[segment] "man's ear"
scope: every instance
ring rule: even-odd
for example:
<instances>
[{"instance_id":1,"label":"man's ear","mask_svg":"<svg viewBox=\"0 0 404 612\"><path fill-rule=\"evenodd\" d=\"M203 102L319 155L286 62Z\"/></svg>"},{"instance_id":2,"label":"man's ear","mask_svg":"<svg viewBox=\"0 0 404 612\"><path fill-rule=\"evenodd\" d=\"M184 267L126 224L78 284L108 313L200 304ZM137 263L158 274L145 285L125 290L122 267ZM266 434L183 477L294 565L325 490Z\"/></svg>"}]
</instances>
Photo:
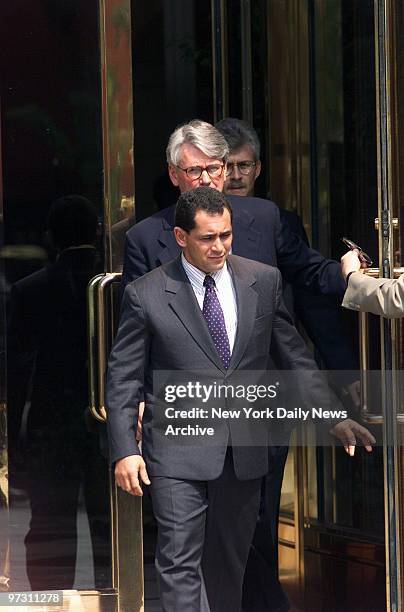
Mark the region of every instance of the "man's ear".
<instances>
[{"instance_id":1,"label":"man's ear","mask_svg":"<svg viewBox=\"0 0 404 612\"><path fill-rule=\"evenodd\" d=\"M179 183L178 180L178 176L176 167L170 163L168 165L168 171L170 179L173 184L173 185L178 187Z\"/></svg>"},{"instance_id":2,"label":"man's ear","mask_svg":"<svg viewBox=\"0 0 404 612\"><path fill-rule=\"evenodd\" d=\"M261 172L261 161L259 160L257 160L255 168L255 178L256 180L259 176Z\"/></svg>"},{"instance_id":3,"label":"man's ear","mask_svg":"<svg viewBox=\"0 0 404 612\"><path fill-rule=\"evenodd\" d=\"M174 235L177 242L180 247L185 248L187 245L187 232L181 228L177 226L175 227L174 228Z\"/></svg>"}]
</instances>

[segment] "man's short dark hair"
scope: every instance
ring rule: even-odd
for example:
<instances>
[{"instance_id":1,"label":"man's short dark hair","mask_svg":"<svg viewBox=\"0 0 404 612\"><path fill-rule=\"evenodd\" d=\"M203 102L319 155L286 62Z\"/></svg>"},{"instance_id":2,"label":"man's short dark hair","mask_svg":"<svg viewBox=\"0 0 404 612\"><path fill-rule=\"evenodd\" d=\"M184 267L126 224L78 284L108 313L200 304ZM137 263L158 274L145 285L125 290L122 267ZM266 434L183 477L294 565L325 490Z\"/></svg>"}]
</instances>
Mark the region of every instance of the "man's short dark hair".
<instances>
[{"instance_id":1,"label":"man's short dark hair","mask_svg":"<svg viewBox=\"0 0 404 612\"><path fill-rule=\"evenodd\" d=\"M228 117L223 119L215 124L216 129L223 135L228 145L231 153L232 152L247 145L251 147L255 161L260 160L260 142L256 131L248 122L236 118Z\"/></svg>"},{"instance_id":2,"label":"man's short dark hair","mask_svg":"<svg viewBox=\"0 0 404 612\"><path fill-rule=\"evenodd\" d=\"M96 207L91 201L84 197L79 195L67 195L54 201L51 206L48 217L48 227L51 232L54 243L57 248L61 250L73 246L77 246L85 244L95 244L98 222L98 217Z\"/></svg>"},{"instance_id":3,"label":"man's short dark hair","mask_svg":"<svg viewBox=\"0 0 404 612\"><path fill-rule=\"evenodd\" d=\"M230 204L224 194L213 188L207 187L199 187L183 193L182 193L177 201L175 213L175 225L188 232L195 228L195 219L196 213L200 210L212 215L222 215L226 208L229 212L232 220L232 210Z\"/></svg>"}]
</instances>

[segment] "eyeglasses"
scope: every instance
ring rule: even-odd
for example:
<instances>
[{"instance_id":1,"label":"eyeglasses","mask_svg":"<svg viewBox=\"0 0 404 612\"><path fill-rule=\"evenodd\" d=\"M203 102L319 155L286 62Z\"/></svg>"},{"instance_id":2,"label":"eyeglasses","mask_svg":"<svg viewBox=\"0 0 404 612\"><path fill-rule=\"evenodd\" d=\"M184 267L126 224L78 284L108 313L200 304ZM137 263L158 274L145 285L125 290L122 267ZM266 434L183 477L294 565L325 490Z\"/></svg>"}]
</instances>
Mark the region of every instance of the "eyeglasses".
<instances>
[{"instance_id":1,"label":"eyeglasses","mask_svg":"<svg viewBox=\"0 0 404 612\"><path fill-rule=\"evenodd\" d=\"M253 170L256 165L256 161L241 161L239 162L227 162L227 166L226 167L227 171L227 175L231 175L236 167L238 168L239 172L243 175L249 175Z\"/></svg>"},{"instance_id":2,"label":"eyeglasses","mask_svg":"<svg viewBox=\"0 0 404 612\"><path fill-rule=\"evenodd\" d=\"M210 178L216 178L220 177L223 171L224 164L212 164L205 167L197 166L187 167L189 168L183 168L179 166L175 166L178 168L187 174L187 175L191 180L195 180L199 179L202 175L205 170L207 172Z\"/></svg>"},{"instance_id":3,"label":"eyeglasses","mask_svg":"<svg viewBox=\"0 0 404 612\"><path fill-rule=\"evenodd\" d=\"M362 250L360 246L355 243L351 240L343 236L342 240L347 247L351 250L357 250L359 253L358 258L359 256L360 261L365 263L369 268L373 264L372 260L369 255Z\"/></svg>"}]
</instances>

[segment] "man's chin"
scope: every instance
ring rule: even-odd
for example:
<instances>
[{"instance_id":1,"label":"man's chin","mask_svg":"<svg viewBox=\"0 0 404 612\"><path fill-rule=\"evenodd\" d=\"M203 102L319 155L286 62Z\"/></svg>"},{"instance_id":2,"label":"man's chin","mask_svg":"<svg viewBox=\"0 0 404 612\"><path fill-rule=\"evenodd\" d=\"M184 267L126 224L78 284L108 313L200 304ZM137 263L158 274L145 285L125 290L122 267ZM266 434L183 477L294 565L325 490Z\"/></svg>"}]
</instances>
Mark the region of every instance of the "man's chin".
<instances>
[{"instance_id":1,"label":"man's chin","mask_svg":"<svg viewBox=\"0 0 404 612\"><path fill-rule=\"evenodd\" d=\"M210 268L206 270L207 273L211 273L215 272L219 270L223 267L226 260L226 256L222 258L218 258L217 260L210 260L207 265L208 266L205 267Z\"/></svg>"}]
</instances>

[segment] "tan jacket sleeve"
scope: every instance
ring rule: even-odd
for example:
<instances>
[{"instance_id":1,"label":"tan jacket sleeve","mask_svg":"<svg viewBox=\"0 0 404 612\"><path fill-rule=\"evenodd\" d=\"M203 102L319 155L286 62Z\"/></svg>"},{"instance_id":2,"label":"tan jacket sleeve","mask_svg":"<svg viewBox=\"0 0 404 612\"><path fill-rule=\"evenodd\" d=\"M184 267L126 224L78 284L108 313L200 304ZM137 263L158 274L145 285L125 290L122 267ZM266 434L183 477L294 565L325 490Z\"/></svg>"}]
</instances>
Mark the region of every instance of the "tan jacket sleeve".
<instances>
[{"instance_id":1,"label":"tan jacket sleeve","mask_svg":"<svg viewBox=\"0 0 404 612\"><path fill-rule=\"evenodd\" d=\"M350 276L347 289L342 304L346 308L354 310L369 312L390 318L404 317L404 274L397 279L384 279L386 278L375 279L359 273L355 273Z\"/></svg>"}]
</instances>

